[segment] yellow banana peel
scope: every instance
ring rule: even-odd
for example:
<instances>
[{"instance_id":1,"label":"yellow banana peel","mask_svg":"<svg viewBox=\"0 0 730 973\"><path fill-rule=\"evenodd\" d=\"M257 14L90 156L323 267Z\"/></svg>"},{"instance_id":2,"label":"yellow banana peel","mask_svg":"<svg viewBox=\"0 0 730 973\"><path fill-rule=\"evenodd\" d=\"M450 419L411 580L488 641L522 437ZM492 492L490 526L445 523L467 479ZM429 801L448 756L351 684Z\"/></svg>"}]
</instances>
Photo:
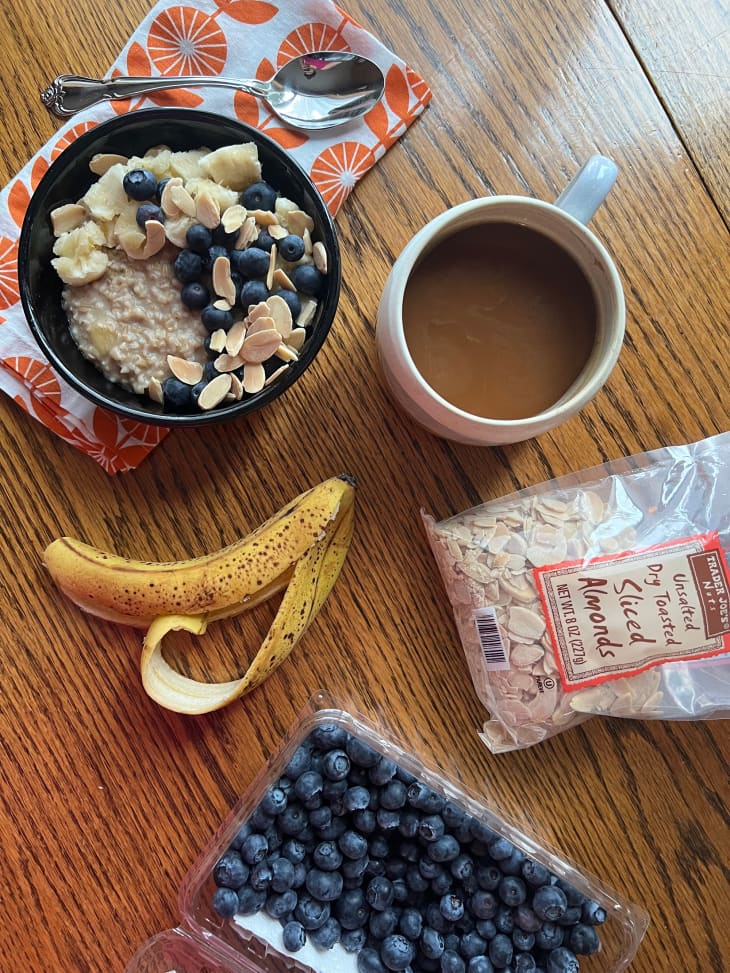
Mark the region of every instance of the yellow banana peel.
<instances>
[{"instance_id":1,"label":"yellow banana peel","mask_svg":"<svg viewBox=\"0 0 730 973\"><path fill-rule=\"evenodd\" d=\"M159 704L176 712L194 715L219 709L261 684L288 656L321 608L338 577L349 549L354 525L354 478L343 475L331 478L300 495L245 538L216 552L185 561L143 562L104 552L71 538L61 538L48 546L43 559L58 587L83 610L109 620L147 629L140 662L144 689ZM210 623L246 611L283 591L282 598L266 637L242 678L220 683L201 682L182 675L169 665L162 653L162 642L171 631L182 630L202 636Z\"/></svg>"}]
</instances>

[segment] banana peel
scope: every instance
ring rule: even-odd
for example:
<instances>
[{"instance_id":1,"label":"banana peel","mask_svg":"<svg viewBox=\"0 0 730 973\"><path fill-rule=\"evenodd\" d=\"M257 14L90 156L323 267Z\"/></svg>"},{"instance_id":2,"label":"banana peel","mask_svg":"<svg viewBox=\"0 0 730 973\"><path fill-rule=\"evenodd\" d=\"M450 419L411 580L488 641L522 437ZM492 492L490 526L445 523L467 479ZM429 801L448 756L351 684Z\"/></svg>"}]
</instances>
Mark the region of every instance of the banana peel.
<instances>
[{"instance_id":1,"label":"banana peel","mask_svg":"<svg viewBox=\"0 0 730 973\"><path fill-rule=\"evenodd\" d=\"M43 559L59 588L84 611L109 620L146 629L140 665L144 689L158 704L178 713L197 715L222 708L260 685L287 657L317 615L339 575L348 552L354 528L354 479L346 474L331 478L302 494L241 541L208 555L185 561L163 562L135 561L104 552L71 538L61 538L49 545ZM169 632L184 630L196 636L204 635L209 624L249 609L284 591L267 635L242 678L219 683L194 680L176 671L164 658L161 645Z\"/></svg>"}]
</instances>

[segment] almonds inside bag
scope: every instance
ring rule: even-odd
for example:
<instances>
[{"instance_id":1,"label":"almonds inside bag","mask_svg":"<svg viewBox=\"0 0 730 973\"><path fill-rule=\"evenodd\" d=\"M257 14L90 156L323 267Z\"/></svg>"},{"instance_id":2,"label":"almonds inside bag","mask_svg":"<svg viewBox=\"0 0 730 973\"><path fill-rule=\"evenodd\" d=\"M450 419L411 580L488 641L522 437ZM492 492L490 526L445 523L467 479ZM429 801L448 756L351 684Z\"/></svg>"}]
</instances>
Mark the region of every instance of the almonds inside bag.
<instances>
[{"instance_id":1,"label":"almonds inside bag","mask_svg":"<svg viewBox=\"0 0 730 973\"><path fill-rule=\"evenodd\" d=\"M439 523L424 512L424 525L447 591L477 694L491 715L480 734L493 753L528 747L595 715L673 719L707 718L730 715L730 583L725 552L730 548L730 500L726 485L730 471L730 434L726 433L689 446L669 447L554 480L466 511Z\"/></svg>"}]
</instances>

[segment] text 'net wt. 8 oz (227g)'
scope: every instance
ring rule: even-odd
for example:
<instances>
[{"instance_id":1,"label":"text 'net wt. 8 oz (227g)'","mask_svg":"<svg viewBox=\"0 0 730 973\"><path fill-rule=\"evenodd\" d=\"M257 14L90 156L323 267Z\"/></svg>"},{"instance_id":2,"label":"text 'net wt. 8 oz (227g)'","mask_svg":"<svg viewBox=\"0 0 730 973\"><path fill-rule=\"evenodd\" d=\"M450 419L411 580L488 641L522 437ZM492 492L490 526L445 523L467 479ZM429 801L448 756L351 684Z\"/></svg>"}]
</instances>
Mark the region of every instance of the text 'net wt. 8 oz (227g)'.
<instances>
[{"instance_id":1,"label":"text 'net wt. 8 oz (227g)'","mask_svg":"<svg viewBox=\"0 0 730 973\"><path fill-rule=\"evenodd\" d=\"M596 715L654 719L710 719L730 716L730 575L727 564L730 547L730 432L689 445L661 448L551 480L437 522L423 512L426 531L449 598L477 694L489 712L481 737L493 753L528 747Z\"/></svg>"}]
</instances>

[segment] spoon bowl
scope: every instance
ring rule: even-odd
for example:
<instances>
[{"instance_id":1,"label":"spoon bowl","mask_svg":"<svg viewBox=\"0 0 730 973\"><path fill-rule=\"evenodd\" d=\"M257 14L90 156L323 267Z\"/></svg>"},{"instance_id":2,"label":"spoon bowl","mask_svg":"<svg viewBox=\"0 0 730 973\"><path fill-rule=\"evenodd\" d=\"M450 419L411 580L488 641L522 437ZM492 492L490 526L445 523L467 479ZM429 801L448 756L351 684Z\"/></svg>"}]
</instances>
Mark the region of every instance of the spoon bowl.
<instances>
[{"instance_id":1,"label":"spoon bowl","mask_svg":"<svg viewBox=\"0 0 730 973\"><path fill-rule=\"evenodd\" d=\"M94 79L73 75L59 75L41 94L42 103L55 115L66 118L103 101L132 98L168 89L205 86L234 88L262 99L276 116L287 125L304 130L320 130L346 124L363 116L381 100L384 89L384 75L378 65L363 56L351 52L325 51L304 54L286 63L270 81L230 79L214 76L140 77L120 76L108 79Z\"/></svg>"}]
</instances>

